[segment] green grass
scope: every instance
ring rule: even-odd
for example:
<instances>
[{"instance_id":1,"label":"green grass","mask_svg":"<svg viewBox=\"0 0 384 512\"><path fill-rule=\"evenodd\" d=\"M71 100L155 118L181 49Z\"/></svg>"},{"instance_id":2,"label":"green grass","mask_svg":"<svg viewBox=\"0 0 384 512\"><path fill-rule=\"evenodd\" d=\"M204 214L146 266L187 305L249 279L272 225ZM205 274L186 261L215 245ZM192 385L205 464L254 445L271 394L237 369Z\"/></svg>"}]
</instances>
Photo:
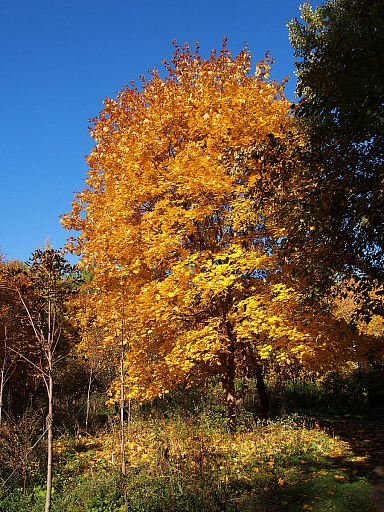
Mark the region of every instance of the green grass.
<instances>
[{"instance_id":1,"label":"green grass","mask_svg":"<svg viewBox=\"0 0 384 512\"><path fill-rule=\"evenodd\" d=\"M113 467L110 461L111 451L118 453L118 440L113 429L96 438L60 441L54 490L52 512L181 512L185 511L206 512L244 512L248 511L271 512L309 510L320 512L331 510L339 512L361 512L367 509L370 486L367 477L368 466L365 458L354 454L347 443L325 432L308 420L295 416L247 429L233 435L227 431L222 421L202 414L195 418L175 414L171 418L141 419L132 422L130 430L127 434L127 476L120 478L118 466ZM26 496L14 492L0 498L0 511L35 512L43 510L44 488L36 487Z\"/></svg>"},{"instance_id":2,"label":"green grass","mask_svg":"<svg viewBox=\"0 0 384 512\"><path fill-rule=\"evenodd\" d=\"M239 419L239 429L234 435L228 431L223 408L212 392L202 401L200 392L195 395L192 389L190 396L184 391L157 403L134 409L130 424L126 431L126 453L127 473L124 478L120 474L118 419L111 419L108 427L94 436L77 438L62 436L55 441L54 487L51 512L285 512L307 511L363 512L369 510L370 476L372 469L371 455L376 451L377 445L372 430L364 430L364 424L343 419L333 423L295 414L263 424L257 422L251 413L244 410ZM42 465L40 482L35 476L24 496L17 474L0 491L0 512L41 512L44 507L44 469Z\"/></svg>"}]
</instances>

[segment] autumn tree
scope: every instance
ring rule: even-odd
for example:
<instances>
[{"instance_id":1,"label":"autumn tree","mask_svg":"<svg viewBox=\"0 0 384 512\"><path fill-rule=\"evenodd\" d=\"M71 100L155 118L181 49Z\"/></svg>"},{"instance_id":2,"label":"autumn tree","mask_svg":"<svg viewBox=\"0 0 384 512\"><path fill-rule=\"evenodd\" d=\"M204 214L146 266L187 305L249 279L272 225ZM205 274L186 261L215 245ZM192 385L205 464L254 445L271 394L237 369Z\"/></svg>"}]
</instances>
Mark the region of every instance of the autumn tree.
<instances>
[{"instance_id":1,"label":"autumn tree","mask_svg":"<svg viewBox=\"0 0 384 512\"><path fill-rule=\"evenodd\" d=\"M3 415L3 409L5 404L4 395L7 388L8 392L8 404L7 411L16 414L22 414L28 405L26 397L33 388L35 379L26 362L17 355L21 352L29 353L32 360L34 351L33 333L29 325L27 316L14 288L10 283L9 277L25 270L26 266L20 261L4 261L0 262L0 425ZM14 407L10 406L14 402Z\"/></svg>"},{"instance_id":2,"label":"autumn tree","mask_svg":"<svg viewBox=\"0 0 384 512\"><path fill-rule=\"evenodd\" d=\"M377 342L373 344L372 339L367 353L369 362L382 361L384 354L384 316L373 313L368 322L363 319L356 321L355 311L359 308L359 306L365 299L359 297L361 290L359 285L359 281L355 282L352 278L350 281L343 284L341 293L339 293L333 304L334 309L337 316L344 318L347 322L351 323L353 328L365 334L369 337L376 338ZM374 298L376 303L380 301L380 309L384 309L384 299L383 286L378 289L374 289L370 293Z\"/></svg>"},{"instance_id":3,"label":"autumn tree","mask_svg":"<svg viewBox=\"0 0 384 512\"><path fill-rule=\"evenodd\" d=\"M0 356L0 427L2 423L4 396L4 391L6 384L14 370L15 364L9 349L9 328L10 318L12 313L8 298L3 285L5 263L0 260L0 337L1 341Z\"/></svg>"},{"instance_id":4,"label":"autumn tree","mask_svg":"<svg viewBox=\"0 0 384 512\"><path fill-rule=\"evenodd\" d=\"M71 212L62 217L64 227L81 232L68 244L71 250L82 256L81 265L92 268L94 293L91 306L109 334L104 340L104 344L123 342L127 347L125 358L127 396L143 401L165 393L182 382L200 383L211 375L220 375L231 425L235 426L239 395L235 389L235 379L256 377L262 403L262 415L267 416L268 404L260 363L273 353L283 363L291 359L310 360L316 350L319 358L332 350L331 341L300 315L301 298L296 286L276 259L275 250L286 229L276 221L276 205L283 202L290 186L277 179L286 167L296 166L295 147L301 141L293 135L289 114L290 104L283 94L283 85L268 79L271 61L267 56L251 73L251 57L246 48L233 58L224 44L219 54L212 52L210 58L202 60L197 47L192 53L187 45L176 47L171 63L165 62L166 78L153 69L148 80L143 77L141 90L132 84L121 91L116 99L107 99L91 130L95 145L88 158L87 188L77 194ZM114 400L121 398L120 382L109 390Z\"/></svg>"},{"instance_id":5,"label":"autumn tree","mask_svg":"<svg viewBox=\"0 0 384 512\"><path fill-rule=\"evenodd\" d=\"M329 291L336 279L359 279L361 303L358 308L368 317L379 312L380 304L370 293L382 283L384 263L383 216L384 93L383 84L384 21L382 0L329 0L313 9L308 1L301 6L301 20L295 19L288 24L291 42L295 52L298 81L296 90L299 100L295 108L295 114L308 138L307 152L303 154L307 170L301 176L290 203L291 220L286 249L289 255L304 272L314 288Z\"/></svg>"},{"instance_id":6,"label":"autumn tree","mask_svg":"<svg viewBox=\"0 0 384 512\"><path fill-rule=\"evenodd\" d=\"M10 268L6 278L6 287L14 293L26 316L34 341L34 353L12 349L15 353L29 364L44 382L47 394L47 414L46 418L47 448L47 471L45 512L49 512L51 508L53 445L53 430L55 366L65 353L68 348L68 332L65 327L69 320L66 314L68 297L75 291L76 274L60 252L50 247L46 247L45 250L36 249L26 267Z\"/></svg>"},{"instance_id":7,"label":"autumn tree","mask_svg":"<svg viewBox=\"0 0 384 512\"><path fill-rule=\"evenodd\" d=\"M14 341L15 330L13 329L14 325L14 320L16 316L14 308L12 307L14 303L5 285L5 274L7 266L6 261L0 261L0 339L1 343L0 350L0 427L2 423L4 400L4 392L6 385L14 371L16 367L15 356L11 351L11 347Z\"/></svg>"}]
</instances>

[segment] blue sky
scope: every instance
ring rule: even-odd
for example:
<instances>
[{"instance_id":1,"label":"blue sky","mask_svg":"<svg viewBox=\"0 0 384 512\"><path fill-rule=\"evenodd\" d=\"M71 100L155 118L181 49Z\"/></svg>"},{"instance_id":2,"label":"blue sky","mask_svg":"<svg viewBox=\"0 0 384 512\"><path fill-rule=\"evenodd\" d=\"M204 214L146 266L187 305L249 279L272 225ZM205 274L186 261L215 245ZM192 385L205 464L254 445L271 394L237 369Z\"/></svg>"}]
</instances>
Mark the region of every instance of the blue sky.
<instances>
[{"instance_id":1,"label":"blue sky","mask_svg":"<svg viewBox=\"0 0 384 512\"><path fill-rule=\"evenodd\" d=\"M132 0L20 0L1 2L0 11L0 137L0 163L1 189L0 214L0 246L7 259L27 260L34 248L44 246L47 236L55 248L63 247L68 233L59 225L59 215L70 210L74 191L82 189L87 168L84 158L93 145L88 133L88 119L98 115L105 97L112 97L126 84L151 68L162 69L161 59L170 60L173 51L171 43L175 38L180 44L199 42L202 55L207 57L211 49L220 48L223 35L228 37L228 50L237 55L246 41L255 61L262 59L267 49L276 61L270 76L279 80L288 74L292 77L286 89L288 98L294 99L293 51L289 43L286 20L299 16L299 0L197 0L190 2L148 0L139 2Z\"/></svg>"}]
</instances>

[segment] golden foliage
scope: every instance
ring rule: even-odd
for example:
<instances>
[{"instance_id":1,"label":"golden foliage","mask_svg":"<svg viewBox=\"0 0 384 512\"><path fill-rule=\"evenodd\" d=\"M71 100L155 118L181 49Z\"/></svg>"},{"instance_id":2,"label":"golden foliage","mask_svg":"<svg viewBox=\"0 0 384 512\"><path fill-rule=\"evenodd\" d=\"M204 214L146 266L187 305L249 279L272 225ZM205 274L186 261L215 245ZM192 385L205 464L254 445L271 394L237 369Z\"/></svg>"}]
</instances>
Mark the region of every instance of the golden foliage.
<instances>
[{"instance_id":1,"label":"golden foliage","mask_svg":"<svg viewBox=\"0 0 384 512\"><path fill-rule=\"evenodd\" d=\"M87 159L89 169L85 189L77 194L70 213L62 216L63 227L81 232L69 242L69 248L82 256L81 264L93 273L91 307L110 334L103 343L114 343L123 321L125 326L126 358L130 397L147 401L186 380L190 383L201 381L211 374L232 375L251 372L256 361L278 355L280 364L309 359L329 341L319 342L319 332L301 319L300 295L275 260L274 247L284 232L284 226L274 221L276 204L284 200L287 186L275 179L287 165L296 165L293 148L299 141L295 139L289 116L290 102L283 96L283 85L268 79L271 60L267 57L256 65L255 72L251 73L251 54L245 49L233 58L224 44L220 52L202 60L197 48L193 54L187 45L176 47L171 63L165 63L168 75L163 79L157 71L152 71L149 81L142 77L142 89L127 85L115 99L107 99L91 130L95 145ZM111 390L112 398L119 395L118 383Z\"/></svg>"}]
</instances>

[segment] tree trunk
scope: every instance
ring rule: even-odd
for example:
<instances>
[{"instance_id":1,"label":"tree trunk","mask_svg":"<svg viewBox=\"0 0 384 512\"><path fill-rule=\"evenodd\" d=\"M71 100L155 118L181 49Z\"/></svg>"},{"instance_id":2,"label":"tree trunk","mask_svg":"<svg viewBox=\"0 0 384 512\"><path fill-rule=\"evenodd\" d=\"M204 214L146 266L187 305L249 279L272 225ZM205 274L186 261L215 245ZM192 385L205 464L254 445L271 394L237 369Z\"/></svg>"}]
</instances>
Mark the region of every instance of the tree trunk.
<instances>
[{"instance_id":1,"label":"tree trunk","mask_svg":"<svg viewBox=\"0 0 384 512\"><path fill-rule=\"evenodd\" d=\"M4 359L2 369L1 367L0 384L0 426L2 425L2 421L3 403L3 398L5 383L5 358L6 356L4 354Z\"/></svg>"},{"instance_id":2,"label":"tree trunk","mask_svg":"<svg viewBox=\"0 0 384 512\"><path fill-rule=\"evenodd\" d=\"M260 366L256 361L255 366L256 383L260 401L261 412L260 419L268 419L269 413L269 399L266 387L264 381Z\"/></svg>"},{"instance_id":3,"label":"tree trunk","mask_svg":"<svg viewBox=\"0 0 384 512\"><path fill-rule=\"evenodd\" d=\"M88 382L87 396L86 403L86 411L85 426L85 430L88 435L88 426L90 407L90 401L91 389L93 378L93 369L91 366Z\"/></svg>"},{"instance_id":4,"label":"tree trunk","mask_svg":"<svg viewBox=\"0 0 384 512\"><path fill-rule=\"evenodd\" d=\"M225 395L229 427L232 432L236 431L237 421L237 402L235 390L235 346L230 323L228 321L226 327L228 338L229 336L230 341L229 354L224 355L221 362L223 369L222 377L221 379L223 390Z\"/></svg>"},{"instance_id":5,"label":"tree trunk","mask_svg":"<svg viewBox=\"0 0 384 512\"><path fill-rule=\"evenodd\" d=\"M121 453L121 471L122 475L126 475L125 452L125 444L124 421L124 414L125 392L125 382L124 375L125 377L124 366L124 346L122 342L121 347L120 375L120 427L121 445L120 449Z\"/></svg>"},{"instance_id":6,"label":"tree trunk","mask_svg":"<svg viewBox=\"0 0 384 512\"><path fill-rule=\"evenodd\" d=\"M222 385L225 396L226 402L227 414L229 423L229 427L232 432L236 430L237 423L236 404L236 398L234 388L234 382L227 376L222 376Z\"/></svg>"},{"instance_id":7,"label":"tree trunk","mask_svg":"<svg viewBox=\"0 0 384 512\"><path fill-rule=\"evenodd\" d=\"M121 445L120 452L121 450L121 471L122 475L126 474L125 447L124 417L125 393L125 370L124 366L125 356L125 347L124 343L125 333L125 321L124 317L125 313L124 280L122 283L122 295L121 318L121 344L120 367L120 423Z\"/></svg>"},{"instance_id":8,"label":"tree trunk","mask_svg":"<svg viewBox=\"0 0 384 512\"><path fill-rule=\"evenodd\" d=\"M47 438L48 442L47 447L47 466L46 489L46 499L44 512L50 512L51 508L52 480L52 473L53 451L53 385L52 368L49 368L48 383L48 414L46 420Z\"/></svg>"},{"instance_id":9,"label":"tree trunk","mask_svg":"<svg viewBox=\"0 0 384 512\"><path fill-rule=\"evenodd\" d=\"M0 427L2 424L3 407L4 401L4 390L6 383L10 376L12 372L9 365L7 369L8 361L7 330L7 326L8 325L4 324L4 350L3 363L1 368L0 377Z\"/></svg>"}]
</instances>

